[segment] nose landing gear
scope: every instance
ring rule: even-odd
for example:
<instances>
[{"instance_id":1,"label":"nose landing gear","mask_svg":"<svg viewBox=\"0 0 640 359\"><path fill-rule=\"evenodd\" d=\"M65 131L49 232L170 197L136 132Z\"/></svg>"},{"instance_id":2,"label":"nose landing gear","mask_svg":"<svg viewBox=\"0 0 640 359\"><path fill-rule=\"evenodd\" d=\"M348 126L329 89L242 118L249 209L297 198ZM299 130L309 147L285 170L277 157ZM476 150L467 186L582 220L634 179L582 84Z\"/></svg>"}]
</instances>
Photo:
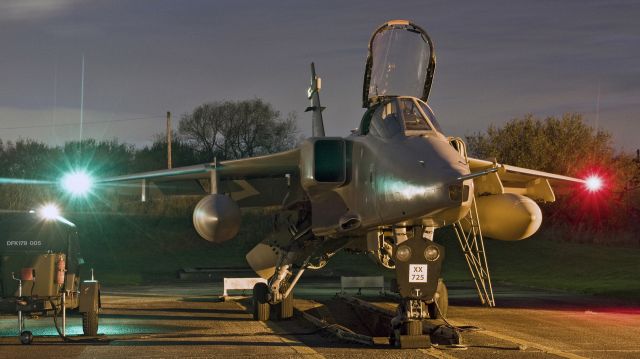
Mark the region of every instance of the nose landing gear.
<instances>
[{"instance_id":1,"label":"nose landing gear","mask_svg":"<svg viewBox=\"0 0 640 359\"><path fill-rule=\"evenodd\" d=\"M424 333L426 332L432 334L434 329L442 326L433 324L427 319L441 319L446 318L448 307L448 295L446 287L441 277L438 281L437 290L431 302L418 299L405 299L398 305L397 314L392 320L391 325L392 326L389 340L391 345L404 349L413 348L425 348L432 345L430 335ZM459 342L459 337L454 341ZM442 335L437 335L437 337L442 337ZM437 342L441 341L436 338Z\"/></svg>"}]
</instances>

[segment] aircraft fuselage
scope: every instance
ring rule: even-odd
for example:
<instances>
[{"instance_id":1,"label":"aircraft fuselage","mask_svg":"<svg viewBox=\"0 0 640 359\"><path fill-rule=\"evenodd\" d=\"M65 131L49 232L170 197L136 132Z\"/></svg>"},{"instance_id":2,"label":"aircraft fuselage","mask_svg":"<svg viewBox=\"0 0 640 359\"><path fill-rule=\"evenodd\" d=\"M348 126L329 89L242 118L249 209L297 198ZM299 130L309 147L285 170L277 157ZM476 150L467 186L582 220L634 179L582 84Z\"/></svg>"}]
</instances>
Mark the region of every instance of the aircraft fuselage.
<instances>
[{"instance_id":1,"label":"aircraft fuselage","mask_svg":"<svg viewBox=\"0 0 640 359\"><path fill-rule=\"evenodd\" d=\"M376 137L373 133L363 134L358 133L346 138L310 138L303 146L301 162L310 163L314 161L307 156L320 156L311 150L316 141L344 141L345 172L343 183L336 183L332 189L317 181L302 181L302 185L311 201L313 209L313 233L319 236L334 236L359 234L381 226L400 225L405 226L422 225L430 227L441 227L455 222L465 216L470 206L473 194L473 180L462 181L458 178L470 173L468 165L463 155L457 151L441 133L432 130L406 135L403 131L390 138ZM302 175L306 176L303 168Z\"/></svg>"}]
</instances>

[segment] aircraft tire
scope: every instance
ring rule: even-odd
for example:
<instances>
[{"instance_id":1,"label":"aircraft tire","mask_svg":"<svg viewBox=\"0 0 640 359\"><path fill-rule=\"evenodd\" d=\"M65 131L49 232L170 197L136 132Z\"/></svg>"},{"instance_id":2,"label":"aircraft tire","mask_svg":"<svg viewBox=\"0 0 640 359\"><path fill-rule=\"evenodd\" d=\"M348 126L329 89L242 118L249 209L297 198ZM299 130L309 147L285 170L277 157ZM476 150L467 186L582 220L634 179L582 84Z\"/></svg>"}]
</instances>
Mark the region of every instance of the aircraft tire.
<instances>
[{"instance_id":1,"label":"aircraft tire","mask_svg":"<svg viewBox=\"0 0 640 359\"><path fill-rule=\"evenodd\" d=\"M276 315L277 320L284 320L289 319L293 317L293 291L289 296L285 298L279 303L275 305Z\"/></svg>"},{"instance_id":2,"label":"aircraft tire","mask_svg":"<svg viewBox=\"0 0 640 359\"><path fill-rule=\"evenodd\" d=\"M253 289L253 319L260 321L268 321L270 316L270 311L271 307L267 300L268 288L265 283L257 283Z\"/></svg>"},{"instance_id":3,"label":"aircraft tire","mask_svg":"<svg viewBox=\"0 0 640 359\"><path fill-rule=\"evenodd\" d=\"M97 296L92 299L93 302L90 308L87 312L82 312L82 328L84 336L96 336L98 332L99 320L99 314L98 316L99 308L99 300Z\"/></svg>"},{"instance_id":4,"label":"aircraft tire","mask_svg":"<svg viewBox=\"0 0 640 359\"><path fill-rule=\"evenodd\" d=\"M412 320L408 321L403 324L405 335L410 336L415 336L422 335L423 330L422 321L420 320Z\"/></svg>"},{"instance_id":5,"label":"aircraft tire","mask_svg":"<svg viewBox=\"0 0 640 359\"><path fill-rule=\"evenodd\" d=\"M444 282L441 277L438 282L436 293L440 294L437 300L438 309L435 303L428 304L427 308L431 319L440 319L444 316L446 318L448 311L448 291Z\"/></svg>"},{"instance_id":6,"label":"aircraft tire","mask_svg":"<svg viewBox=\"0 0 640 359\"><path fill-rule=\"evenodd\" d=\"M24 331L20 333L19 337L21 344L28 345L32 343L33 339L33 335L31 331Z\"/></svg>"},{"instance_id":7,"label":"aircraft tire","mask_svg":"<svg viewBox=\"0 0 640 359\"><path fill-rule=\"evenodd\" d=\"M98 310L92 310L87 312L82 313L82 324L83 334L86 336L96 336L98 331Z\"/></svg>"}]
</instances>

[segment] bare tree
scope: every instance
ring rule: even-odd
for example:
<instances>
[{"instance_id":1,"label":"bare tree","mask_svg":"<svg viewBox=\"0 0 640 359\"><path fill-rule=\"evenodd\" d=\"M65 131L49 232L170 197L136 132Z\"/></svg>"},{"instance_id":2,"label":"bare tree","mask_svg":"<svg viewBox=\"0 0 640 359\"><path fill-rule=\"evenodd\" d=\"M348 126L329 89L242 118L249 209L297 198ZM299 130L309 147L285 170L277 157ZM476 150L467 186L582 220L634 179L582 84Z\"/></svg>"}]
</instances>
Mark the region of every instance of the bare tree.
<instances>
[{"instance_id":1,"label":"bare tree","mask_svg":"<svg viewBox=\"0 0 640 359\"><path fill-rule=\"evenodd\" d=\"M208 160L212 160L216 154L220 142L222 117L220 113L221 107L219 103L202 104L194 109L192 113L182 115L179 125L179 132L186 140L195 144L199 152Z\"/></svg>"},{"instance_id":2,"label":"bare tree","mask_svg":"<svg viewBox=\"0 0 640 359\"><path fill-rule=\"evenodd\" d=\"M289 113L284 120L279 111L274 110L272 106L260 99L241 101L229 101L208 103L198 106L193 112L182 116L179 125L179 134L197 149L205 160L209 161L216 157L220 160L235 159L272 153L292 148L296 143L296 117L294 113Z\"/></svg>"}]
</instances>

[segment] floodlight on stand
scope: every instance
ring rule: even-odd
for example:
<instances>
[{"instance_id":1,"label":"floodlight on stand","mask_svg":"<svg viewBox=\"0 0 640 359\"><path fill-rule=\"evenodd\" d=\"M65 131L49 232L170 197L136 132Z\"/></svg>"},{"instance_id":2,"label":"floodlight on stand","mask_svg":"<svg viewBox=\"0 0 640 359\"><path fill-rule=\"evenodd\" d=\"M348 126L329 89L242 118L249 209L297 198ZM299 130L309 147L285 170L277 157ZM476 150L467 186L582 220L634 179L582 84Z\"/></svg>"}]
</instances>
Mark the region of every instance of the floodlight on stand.
<instances>
[{"instance_id":1,"label":"floodlight on stand","mask_svg":"<svg viewBox=\"0 0 640 359\"><path fill-rule=\"evenodd\" d=\"M82 171L73 171L63 176L61 183L62 188L67 192L73 196L78 196L82 197L89 193L91 189L93 184L93 180L86 172Z\"/></svg>"}]
</instances>

